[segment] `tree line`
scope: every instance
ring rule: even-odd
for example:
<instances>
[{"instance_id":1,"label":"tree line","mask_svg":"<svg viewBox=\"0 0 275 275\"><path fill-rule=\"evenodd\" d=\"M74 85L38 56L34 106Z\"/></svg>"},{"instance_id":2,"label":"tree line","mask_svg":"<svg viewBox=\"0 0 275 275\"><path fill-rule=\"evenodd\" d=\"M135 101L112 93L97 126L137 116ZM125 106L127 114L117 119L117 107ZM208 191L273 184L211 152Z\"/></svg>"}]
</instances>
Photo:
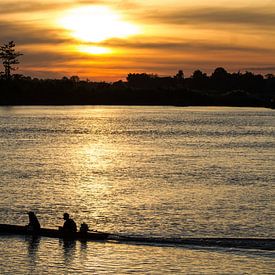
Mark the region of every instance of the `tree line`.
<instances>
[{"instance_id":1,"label":"tree line","mask_svg":"<svg viewBox=\"0 0 275 275\"><path fill-rule=\"evenodd\" d=\"M163 77L155 74L141 73L129 73L125 82L121 80L112 83L102 82L95 82L87 80L80 80L79 76L64 77L60 79L43 79L33 78L18 74L12 74L16 69L15 65L19 64L18 58L23 54L15 50L15 43L12 41L0 48L0 59L2 59L4 70L0 75L0 105L65 105L69 104L74 105L91 105L95 104L116 105L148 105L203 106L242 106L269 107L274 108L275 96L275 76L272 74L263 75L250 72L241 73L241 72L230 73L221 67L216 68L210 76L200 70L196 70L190 77L185 77L184 73L181 69L173 76Z\"/></svg>"}]
</instances>

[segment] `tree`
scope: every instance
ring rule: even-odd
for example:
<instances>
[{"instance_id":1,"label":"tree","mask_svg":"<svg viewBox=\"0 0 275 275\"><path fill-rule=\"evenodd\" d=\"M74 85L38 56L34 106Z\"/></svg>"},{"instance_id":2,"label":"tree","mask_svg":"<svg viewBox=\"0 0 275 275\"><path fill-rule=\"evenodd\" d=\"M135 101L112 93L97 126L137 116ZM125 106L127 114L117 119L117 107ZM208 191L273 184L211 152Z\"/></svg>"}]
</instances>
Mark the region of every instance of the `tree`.
<instances>
[{"instance_id":1,"label":"tree","mask_svg":"<svg viewBox=\"0 0 275 275\"><path fill-rule=\"evenodd\" d=\"M229 89L230 91L230 80L231 74L228 73L224 68L220 67L219 67L217 68L216 68L214 72L213 72L211 76L212 88L216 90L224 91Z\"/></svg>"},{"instance_id":2,"label":"tree","mask_svg":"<svg viewBox=\"0 0 275 275\"><path fill-rule=\"evenodd\" d=\"M74 83L78 83L80 80L79 76L75 75L74 75L70 77L70 81Z\"/></svg>"},{"instance_id":3,"label":"tree","mask_svg":"<svg viewBox=\"0 0 275 275\"><path fill-rule=\"evenodd\" d=\"M275 78L275 76L271 73L265 75L266 79L271 79Z\"/></svg>"},{"instance_id":4,"label":"tree","mask_svg":"<svg viewBox=\"0 0 275 275\"><path fill-rule=\"evenodd\" d=\"M221 67L217 67L219 68L216 68L211 77L212 79L217 80L222 80L220 81L227 79L228 75L229 75L227 71L223 68Z\"/></svg>"},{"instance_id":5,"label":"tree","mask_svg":"<svg viewBox=\"0 0 275 275\"><path fill-rule=\"evenodd\" d=\"M2 59L2 62L5 70L4 75L6 79L10 79L11 77L11 71L16 69L18 68L13 66L20 63L19 62L18 57L24 54L15 51L15 45L14 41L11 41L7 43L9 44L4 44L4 45L0 47L0 59Z\"/></svg>"},{"instance_id":6,"label":"tree","mask_svg":"<svg viewBox=\"0 0 275 275\"><path fill-rule=\"evenodd\" d=\"M182 70L177 71L179 72L173 77L178 80L183 80L184 78L184 74Z\"/></svg>"},{"instance_id":7,"label":"tree","mask_svg":"<svg viewBox=\"0 0 275 275\"><path fill-rule=\"evenodd\" d=\"M206 73L205 73L200 70L195 70L192 75L191 78L192 87L196 89L205 90L203 89L208 89L209 83L209 79Z\"/></svg>"},{"instance_id":8,"label":"tree","mask_svg":"<svg viewBox=\"0 0 275 275\"><path fill-rule=\"evenodd\" d=\"M192 79L197 80L203 80L207 79L207 77L206 73L204 73L200 70L195 70L192 76L191 75Z\"/></svg>"}]
</instances>

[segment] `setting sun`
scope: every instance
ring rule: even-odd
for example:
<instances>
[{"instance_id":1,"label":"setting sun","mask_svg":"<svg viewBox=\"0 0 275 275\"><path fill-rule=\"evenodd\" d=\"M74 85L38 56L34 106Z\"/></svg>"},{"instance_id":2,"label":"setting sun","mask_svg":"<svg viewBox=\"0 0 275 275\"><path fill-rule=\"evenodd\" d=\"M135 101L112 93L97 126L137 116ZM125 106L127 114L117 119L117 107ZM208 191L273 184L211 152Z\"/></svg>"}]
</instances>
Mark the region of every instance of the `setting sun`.
<instances>
[{"instance_id":1,"label":"setting sun","mask_svg":"<svg viewBox=\"0 0 275 275\"><path fill-rule=\"evenodd\" d=\"M66 12L64 16L59 20L59 24L64 28L71 32L71 35L75 38L80 40L84 42L92 42L96 43L112 38L124 38L128 36L133 35L138 33L138 27L130 23L123 21L122 17L117 13L109 8L105 7L97 6L87 6L73 9Z\"/></svg>"},{"instance_id":2,"label":"setting sun","mask_svg":"<svg viewBox=\"0 0 275 275\"><path fill-rule=\"evenodd\" d=\"M266 75L275 73L275 15L275 1L245 0L214 0L210 1L202 0L173 0L169 1L159 0L118 1L110 0L99 1L91 0L0 0L0 22L1 26L0 39L1 45L13 40L18 47L18 51L23 53L22 64L19 68L19 73L37 77L47 78L73 75L77 74L84 79L89 78L100 81L112 81L125 80L129 73L141 73L146 72L166 76L174 75L178 70L182 69L186 78L192 75L195 70L199 69L210 75L217 66L223 67L231 72L236 71L249 71Z\"/></svg>"},{"instance_id":3,"label":"setting sun","mask_svg":"<svg viewBox=\"0 0 275 275\"><path fill-rule=\"evenodd\" d=\"M0 0L0 257L0 274L147 274L214 274L274 274L275 236L274 230L275 126L275 0L44 0Z\"/></svg>"}]
</instances>

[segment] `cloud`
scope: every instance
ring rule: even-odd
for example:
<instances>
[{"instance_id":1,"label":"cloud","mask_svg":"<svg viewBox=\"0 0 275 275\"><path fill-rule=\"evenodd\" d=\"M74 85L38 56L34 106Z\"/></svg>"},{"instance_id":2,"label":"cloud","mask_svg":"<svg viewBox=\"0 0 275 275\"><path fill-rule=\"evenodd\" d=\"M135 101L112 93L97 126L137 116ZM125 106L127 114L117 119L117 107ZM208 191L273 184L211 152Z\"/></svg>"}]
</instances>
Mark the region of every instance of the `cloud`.
<instances>
[{"instance_id":1,"label":"cloud","mask_svg":"<svg viewBox=\"0 0 275 275\"><path fill-rule=\"evenodd\" d=\"M110 0L78 0L77 3L85 5L110 5L119 8L123 10L127 9L132 9L140 7L142 7L138 2L129 0L116 1Z\"/></svg>"},{"instance_id":2,"label":"cloud","mask_svg":"<svg viewBox=\"0 0 275 275\"><path fill-rule=\"evenodd\" d=\"M248 70L274 72L274 57L275 49L272 44L273 36L269 34L275 31L275 9L231 8L226 7L210 8L187 8L180 3L177 10L161 9L149 10L148 6L142 6L141 1L85 0L49 0L45 1L33 0L22 1L0 0L0 15L4 15L0 21L0 45L14 39L19 51L23 52L24 56L20 57L20 67L34 76L41 70L40 75L52 76L69 72L75 73L85 70L90 74L97 72L108 75L112 71L130 72L135 71L147 71L165 74L175 71L180 68L214 67L220 65L232 67L239 69L244 67ZM115 53L111 56L107 55L97 56L74 52L70 51L71 47L81 42L66 36L65 30L53 27L44 27L38 17L28 17L28 13L44 12L45 17L52 11L80 5L97 5L108 5L119 10L132 20L150 25L163 27L165 32L151 33L152 36L138 36L126 39L112 39L99 43L85 44L113 48ZM178 34L182 30L194 27L202 28L213 28L212 37L206 37L205 33L195 39L187 36L185 32L180 35L173 35L174 26ZM215 29L227 27L226 41L215 35ZM251 36L246 33L256 31L258 36ZM240 31L241 27L245 32L245 36L241 36ZM239 34L236 40L230 39L237 33ZM18 21L10 21L14 17ZM23 13L18 15L14 13Z\"/></svg>"},{"instance_id":3,"label":"cloud","mask_svg":"<svg viewBox=\"0 0 275 275\"><path fill-rule=\"evenodd\" d=\"M273 53L275 52L275 49L273 49L262 47L257 47L241 46L232 44L228 44L211 42L197 40L183 41L175 41L167 42L172 39L167 38L167 39L159 41L151 41L144 39L144 41L134 40L111 39L104 42L100 43L101 46L122 48L129 49L136 49L159 50L164 50L168 52L172 50L175 51L192 51L190 52L199 51L216 51L243 52L266 53L268 52Z\"/></svg>"},{"instance_id":4,"label":"cloud","mask_svg":"<svg viewBox=\"0 0 275 275\"><path fill-rule=\"evenodd\" d=\"M275 10L270 9L270 10L262 8L214 8L204 7L206 8L188 9L184 9L184 8L171 11L160 11L148 12L144 13L143 18L150 21L158 23L173 24L184 25L188 24L193 25L199 25L204 26L204 24L208 25L229 24L233 24L240 25L238 24L252 25L256 27L262 26L267 27L274 28L275 22Z\"/></svg>"},{"instance_id":5,"label":"cloud","mask_svg":"<svg viewBox=\"0 0 275 275\"><path fill-rule=\"evenodd\" d=\"M27 65L38 66L36 65L44 66L48 66L54 64L63 64L69 61L74 58L73 56L65 53L59 53L42 51L38 52L32 51L24 51L24 55L20 58L22 64Z\"/></svg>"},{"instance_id":6,"label":"cloud","mask_svg":"<svg viewBox=\"0 0 275 275\"><path fill-rule=\"evenodd\" d=\"M8 22L0 21L0 27L1 31L0 36L0 41L6 42L13 40L17 43L22 45L31 44L56 44L68 42L72 41L72 39L60 37L58 29L45 29L39 28L29 24L10 23ZM64 30L59 31L64 33Z\"/></svg>"},{"instance_id":7,"label":"cloud","mask_svg":"<svg viewBox=\"0 0 275 275\"><path fill-rule=\"evenodd\" d=\"M52 2L48 1L48 3L35 1L23 1L25 2L14 1L12 2L10 1L6 2L1 2L0 5L0 13L4 14L21 13L34 12L41 11L54 10L65 7L63 6L69 3L66 1L58 1Z\"/></svg>"}]
</instances>

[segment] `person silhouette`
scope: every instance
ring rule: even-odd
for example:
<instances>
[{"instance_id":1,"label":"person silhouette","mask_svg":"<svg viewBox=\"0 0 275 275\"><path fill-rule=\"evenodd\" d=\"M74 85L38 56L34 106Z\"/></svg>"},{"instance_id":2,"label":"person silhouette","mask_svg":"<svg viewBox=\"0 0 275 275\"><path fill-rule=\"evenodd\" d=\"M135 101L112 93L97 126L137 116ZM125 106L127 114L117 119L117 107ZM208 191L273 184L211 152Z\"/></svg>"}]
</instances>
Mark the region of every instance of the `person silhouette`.
<instances>
[{"instance_id":1,"label":"person silhouette","mask_svg":"<svg viewBox=\"0 0 275 275\"><path fill-rule=\"evenodd\" d=\"M31 231L35 233L38 233L39 232L41 227L39 222L38 219L33 211L29 211L31 212L28 212L29 220L29 225L28 223L27 228L30 232Z\"/></svg>"},{"instance_id":2,"label":"person silhouette","mask_svg":"<svg viewBox=\"0 0 275 275\"><path fill-rule=\"evenodd\" d=\"M63 225L62 230L64 236L74 236L77 231L77 227L75 221L72 219L70 217L68 213L64 213L63 216L63 218L65 221Z\"/></svg>"}]
</instances>

